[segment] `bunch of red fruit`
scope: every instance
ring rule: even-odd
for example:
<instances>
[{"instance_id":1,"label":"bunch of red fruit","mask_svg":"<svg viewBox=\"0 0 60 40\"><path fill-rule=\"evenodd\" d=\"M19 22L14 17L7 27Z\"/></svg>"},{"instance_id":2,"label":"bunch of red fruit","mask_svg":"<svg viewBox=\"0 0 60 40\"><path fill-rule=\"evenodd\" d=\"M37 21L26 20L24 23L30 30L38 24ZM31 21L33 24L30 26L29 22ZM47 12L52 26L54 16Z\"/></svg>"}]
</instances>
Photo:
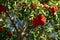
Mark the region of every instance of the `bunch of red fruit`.
<instances>
[{"instance_id":1,"label":"bunch of red fruit","mask_svg":"<svg viewBox=\"0 0 60 40\"><path fill-rule=\"evenodd\" d=\"M51 15L56 15L54 13L58 10L58 6L50 6L50 11Z\"/></svg>"},{"instance_id":2,"label":"bunch of red fruit","mask_svg":"<svg viewBox=\"0 0 60 40\"><path fill-rule=\"evenodd\" d=\"M0 32L4 31L3 30L3 27L0 27Z\"/></svg>"},{"instance_id":3,"label":"bunch of red fruit","mask_svg":"<svg viewBox=\"0 0 60 40\"><path fill-rule=\"evenodd\" d=\"M35 10L37 8L38 4L37 2L34 2L32 6L32 9Z\"/></svg>"},{"instance_id":4,"label":"bunch of red fruit","mask_svg":"<svg viewBox=\"0 0 60 40\"><path fill-rule=\"evenodd\" d=\"M6 11L6 7L4 6L0 6L0 14L4 11Z\"/></svg>"},{"instance_id":5,"label":"bunch of red fruit","mask_svg":"<svg viewBox=\"0 0 60 40\"><path fill-rule=\"evenodd\" d=\"M45 3L43 6L43 9L49 9L50 10L50 14L54 16L55 14L54 13L58 10L58 6L52 6L48 7Z\"/></svg>"},{"instance_id":6,"label":"bunch of red fruit","mask_svg":"<svg viewBox=\"0 0 60 40\"><path fill-rule=\"evenodd\" d=\"M46 23L46 19L44 15L42 14L40 14L36 16L35 17L32 21L33 26L36 27L40 25L41 26L45 25Z\"/></svg>"},{"instance_id":7,"label":"bunch of red fruit","mask_svg":"<svg viewBox=\"0 0 60 40\"><path fill-rule=\"evenodd\" d=\"M46 4L45 3L42 7L44 10L49 8L50 7Z\"/></svg>"}]
</instances>

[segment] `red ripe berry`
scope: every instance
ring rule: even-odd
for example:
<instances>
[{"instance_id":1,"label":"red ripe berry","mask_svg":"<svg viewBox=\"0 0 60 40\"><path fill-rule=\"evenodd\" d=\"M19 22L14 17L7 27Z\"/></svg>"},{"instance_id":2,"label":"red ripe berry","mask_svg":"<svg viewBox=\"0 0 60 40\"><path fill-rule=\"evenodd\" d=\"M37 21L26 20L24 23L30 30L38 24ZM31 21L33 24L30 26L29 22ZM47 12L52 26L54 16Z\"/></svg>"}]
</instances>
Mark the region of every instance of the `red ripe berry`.
<instances>
[{"instance_id":1,"label":"red ripe berry","mask_svg":"<svg viewBox=\"0 0 60 40\"><path fill-rule=\"evenodd\" d=\"M0 27L0 32L4 30L2 29L4 28Z\"/></svg>"},{"instance_id":2,"label":"red ripe berry","mask_svg":"<svg viewBox=\"0 0 60 40\"><path fill-rule=\"evenodd\" d=\"M35 7L39 6L38 5L37 2L34 2L33 5Z\"/></svg>"},{"instance_id":3,"label":"red ripe berry","mask_svg":"<svg viewBox=\"0 0 60 40\"><path fill-rule=\"evenodd\" d=\"M55 11L54 12L54 7L52 6L50 6L50 11L51 15L54 15Z\"/></svg>"},{"instance_id":4,"label":"red ripe berry","mask_svg":"<svg viewBox=\"0 0 60 40\"><path fill-rule=\"evenodd\" d=\"M54 6L54 11L57 11L58 10L58 6Z\"/></svg>"},{"instance_id":5,"label":"red ripe berry","mask_svg":"<svg viewBox=\"0 0 60 40\"><path fill-rule=\"evenodd\" d=\"M53 14L58 10L58 6L50 6L50 9L51 15L55 15Z\"/></svg>"},{"instance_id":6,"label":"red ripe berry","mask_svg":"<svg viewBox=\"0 0 60 40\"><path fill-rule=\"evenodd\" d=\"M37 2L34 2L32 6L32 8L34 11L37 7L38 6Z\"/></svg>"},{"instance_id":7,"label":"red ripe berry","mask_svg":"<svg viewBox=\"0 0 60 40\"><path fill-rule=\"evenodd\" d=\"M8 30L7 35L10 36L11 34L10 30L9 32Z\"/></svg>"},{"instance_id":8,"label":"red ripe berry","mask_svg":"<svg viewBox=\"0 0 60 40\"><path fill-rule=\"evenodd\" d=\"M43 6L43 9L47 9L48 7L45 3Z\"/></svg>"},{"instance_id":9,"label":"red ripe berry","mask_svg":"<svg viewBox=\"0 0 60 40\"><path fill-rule=\"evenodd\" d=\"M4 6L0 6L0 13L6 10L6 7Z\"/></svg>"},{"instance_id":10,"label":"red ripe berry","mask_svg":"<svg viewBox=\"0 0 60 40\"><path fill-rule=\"evenodd\" d=\"M44 15L42 14L38 14L40 15L37 15L35 19L32 20L32 23L34 27L36 27L40 25L40 26L44 26L42 25L46 24L46 19Z\"/></svg>"}]
</instances>

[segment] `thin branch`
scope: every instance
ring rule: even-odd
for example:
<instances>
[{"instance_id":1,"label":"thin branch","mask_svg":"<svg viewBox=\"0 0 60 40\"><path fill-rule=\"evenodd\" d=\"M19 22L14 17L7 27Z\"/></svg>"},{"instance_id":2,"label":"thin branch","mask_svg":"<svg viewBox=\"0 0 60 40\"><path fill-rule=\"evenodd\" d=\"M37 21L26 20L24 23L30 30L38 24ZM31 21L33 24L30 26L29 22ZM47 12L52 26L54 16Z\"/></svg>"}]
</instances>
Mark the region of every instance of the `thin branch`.
<instances>
[{"instance_id":1,"label":"thin branch","mask_svg":"<svg viewBox=\"0 0 60 40\"><path fill-rule=\"evenodd\" d=\"M12 23L12 26L13 24L15 28L18 33L18 29L16 25L16 24L11 18L8 11L6 11L6 17L7 15Z\"/></svg>"}]
</instances>

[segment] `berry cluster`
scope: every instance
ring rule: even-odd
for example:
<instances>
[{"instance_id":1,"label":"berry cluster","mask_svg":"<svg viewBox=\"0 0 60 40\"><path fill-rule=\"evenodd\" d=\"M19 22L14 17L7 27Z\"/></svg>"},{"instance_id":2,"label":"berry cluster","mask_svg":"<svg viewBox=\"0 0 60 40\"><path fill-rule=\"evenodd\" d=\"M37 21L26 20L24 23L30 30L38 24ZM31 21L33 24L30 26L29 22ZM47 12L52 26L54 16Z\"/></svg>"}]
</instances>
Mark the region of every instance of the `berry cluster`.
<instances>
[{"instance_id":1,"label":"berry cluster","mask_svg":"<svg viewBox=\"0 0 60 40\"><path fill-rule=\"evenodd\" d=\"M50 11L51 15L55 15L53 14L58 10L58 6L50 6Z\"/></svg>"},{"instance_id":2,"label":"berry cluster","mask_svg":"<svg viewBox=\"0 0 60 40\"><path fill-rule=\"evenodd\" d=\"M4 11L6 11L6 7L4 6L0 6L0 13Z\"/></svg>"},{"instance_id":3,"label":"berry cluster","mask_svg":"<svg viewBox=\"0 0 60 40\"><path fill-rule=\"evenodd\" d=\"M32 9L35 10L37 8L38 4L37 2L34 2L32 6Z\"/></svg>"},{"instance_id":4,"label":"berry cluster","mask_svg":"<svg viewBox=\"0 0 60 40\"><path fill-rule=\"evenodd\" d=\"M54 13L58 10L58 6L50 6L48 7L45 3L43 6L44 11L45 9L49 9L50 10L50 14L54 16L55 14Z\"/></svg>"},{"instance_id":5,"label":"berry cluster","mask_svg":"<svg viewBox=\"0 0 60 40\"><path fill-rule=\"evenodd\" d=\"M44 15L42 14L40 14L36 16L32 21L33 26L36 27L40 25L41 26L45 24L46 24L46 19Z\"/></svg>"}]
</instances>

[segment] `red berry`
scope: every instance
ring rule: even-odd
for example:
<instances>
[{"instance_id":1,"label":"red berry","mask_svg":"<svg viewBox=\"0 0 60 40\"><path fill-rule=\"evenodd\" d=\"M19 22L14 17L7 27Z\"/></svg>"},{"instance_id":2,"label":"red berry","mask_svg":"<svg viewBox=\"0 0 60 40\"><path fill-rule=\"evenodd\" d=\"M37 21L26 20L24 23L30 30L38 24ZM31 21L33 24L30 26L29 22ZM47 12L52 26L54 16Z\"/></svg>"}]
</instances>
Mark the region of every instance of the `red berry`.
<instances>
[{"instance_id":1,"label":"red berry","mask_svg":"<svg viewBox=\"0 0 60 40\"><path fill-rule=\"evenodd\" d=\"M58 6L50 6L50 11L51 15L55 15L53 14L58 10Z\"/></svg>"},{"instance_id":2,"label":"red berry","mask_svg":"<svg viewBox=\"0 0 60 40\"><path fill-rule=\"evenodd\" d=\"M38 5L37 2L34 2L33 5L35 7L39 6Z\"/></svg>"},{"instance_id":3,"label":"red berry","mask_svg":"<svg viewBox=\"0 0 60 40\"><path fill-rule=\"evenodd\" d=\"M32 6L32 8L34 11L37 7L38 6L37 2L34 2Z\"/></svg>"},{"instance_id":4,"label":"red berry","mask_svg":"<svg viewBox=\"0 0 60 40\"><path fill-rule=\"evenodd\" d=\"M0 13L6 10L6 7L4 6L0 6Z\"/></svg>"},{"instance_id":5,"label":"red berry","mask_svg":"<svg viewBox=\"0 0 60 40\"><path fill-rule=\"evenodd\" d=\"M4 30L2 29L4 28L0 27L0 32Z\"/></svg>"},{"instance_id":6,"label":"red berry","mask_svg":"<svg viewBox=\"0 0 60 40\"><path fill-rule=\"evenodd\" d=\"M54 6L54 11L57 11L58 10L58 6Z\"/></svg>"},{"instance_id":7,"label":"red berry","mask_svg":"<svg viewBox=\"0 0 60 40\"><path fill-rule=\"evenodd\" d=\"M10 36L11 34L10 30L9 32L8 30L7 35Z\"/></svg>"},{"instance_id":8,"label":"red berry","mask_svg":"<svg viewBox=\"0 0 60 40\"><path fill-rule=\"evenodd\" d=\"M33 19L32 22L33 26L36 27L40 25L40 26L44 26L42 25L46 24L46 19L44 15L42 14L40 14L36 16L37 17Z\"/></svg>"},{"instance_id":9,"label":"red berry","mask_svg":"<svg viewBox=\"0 0 60 40\"><path fill-rule=\"evenodd\" d=\"M48 7L45 3L43 6L43 9L47 9Z\"/></svg>"}]
</instances>

